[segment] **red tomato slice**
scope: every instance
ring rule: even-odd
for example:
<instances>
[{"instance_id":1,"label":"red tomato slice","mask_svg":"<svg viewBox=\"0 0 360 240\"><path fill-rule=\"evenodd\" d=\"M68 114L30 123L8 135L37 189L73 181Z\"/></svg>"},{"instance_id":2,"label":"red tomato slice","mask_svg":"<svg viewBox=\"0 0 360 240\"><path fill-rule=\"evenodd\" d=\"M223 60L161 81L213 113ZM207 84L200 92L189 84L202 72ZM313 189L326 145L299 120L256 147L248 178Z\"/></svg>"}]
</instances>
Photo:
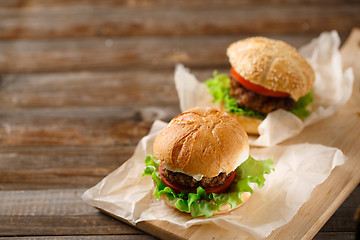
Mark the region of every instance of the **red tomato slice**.
<instances>
[{"instance_id":1,"label":"red tomato slice","mask_svg":"<svg viewBox=\"0 0 360 240\"><path fill-rule=\"evenodd\" d=\"M241 85L250 90L254 92L264 96L277 97L286 97L291 96L287 93L278 91L274 91L269 89L267 89L259 85L254 84L244 79L242 76L237 73L233 67L231 67L231 74Z\"/></svg>"},{"instance_id":2,"label":"red tomato slice","mask_svg":"<svg viewBox=\"0 0 360 240\"><path fill-rule=\"evenodd\" d=\"M197 188L193 188L187 187L186 186L174 183L170 183L162 174L163 170L162 171L161 163L159 167L159 172L162 180L167 187L169 187L177 193L179 193L182 191L187 191L196 193L197 192ZM231 172L231 176L227 178L226 179L224 184L220 186L212 187L211 186L209 187L204 188L207 194L214 193L222 193L226 191L230 186L233 181L235 176L235 171Z\"/></svg>"}]
</instances>

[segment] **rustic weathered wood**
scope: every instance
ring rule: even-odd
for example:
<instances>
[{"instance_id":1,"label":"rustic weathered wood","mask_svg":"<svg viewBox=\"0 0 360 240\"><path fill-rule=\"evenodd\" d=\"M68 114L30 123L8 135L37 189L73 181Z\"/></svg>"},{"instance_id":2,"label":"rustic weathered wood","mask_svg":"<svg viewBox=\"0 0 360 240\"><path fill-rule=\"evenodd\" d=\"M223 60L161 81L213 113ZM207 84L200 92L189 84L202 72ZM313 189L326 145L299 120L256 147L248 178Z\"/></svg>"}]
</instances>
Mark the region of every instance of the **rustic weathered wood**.
<instances>
[{"instance_id":1,"label":"rustic weathered wood","mask_svg":"<svg viewBox=\"0 0 360 240\"><path fill-rule=\"evenodd\" d=\"M194 8L183 8L167 6L154 8L142 8L103 6L107 4L98 6L88 7L49 8L40 5L27 11L26 7L0 10L1 19L0 26L0 39L27 38L49 38L105 36L109 37L124 36L155 36L166 35L170 36L189 35L233 34L298 33L310 32L315 33L336 29L342 33L349 33L351 28L360 24L360 4L299 4L295 6L283 4L275 5L270 4L238 6L216 7L205 4L200 9Z\"/></svg>"},{"instance_id":2,"label":"rustic weathered wood","mask_svg":"<svg viewBox=\"0 0 360 240\"><path fill-rule=\"evenodd\" d=\"M170 105L178 104L178 98L176 93L173 79L174 71L148 71L94 72L53 73L45 74L16 74L4 75L1 77L0 92L0 109L23 108L72 107L83 106L114 106L119 107L128 106L161 104L165 102Z\"/></svg>"},{"instance_id":3,"label":"rustic weathered wood","mask_svg":"<svg viewBox=\"0 0 360 240\"><path fill-rule=\"evenodd\" d=\"M81 196L86 189L51 189L43 191L37 190L21 190L17 191L13 190L9 191L1 191L0 206L0 216L3 217L9 216L10 217L22 217L41 216L45 217L58 216L93 216L98 215L99 211L82 201ZM7 232L1 231L1 234L3 235Z\"/></svg>"},{"instance_id":4,"label":"rustic weathered wood","mask_svg":"<svg viewBox=\"0 0 360 240\"><path fill-rule=\"evenodd\" d=\"M85 189L66 190L33 191L2 191L0 201L0 236L29 236L41 234L42 235L67 235L108 234L142 234L142 232L132 227L122 223L101 213L92 207L84 203L80 197Z\"/></svg>"},{"instance_id":5,"label":"rustic weathered wood","mask_svg":"<svg viewBox=\"0 0 360 240\"><path fill-rule=\"evenodd\" d=\"M93 236L95 235L87 236L81 236L77 235L75 236L53 236L31 237L13 237L10 239L14 240L40 240L44 239L49 240L78 240L99 239L110 240L114 239L125 240L140 240L144 239L145 240L156 239L156 238L149 235L107 235ZM355 240L355 237L353 233L320 233L313 239L316 240L339 240L337 239L346 240ZM8 237L0 237L0 240L3 239L9 239Z\"/></svg>"},{"instance_id":6,"label":"rustic weathered wood","mask_svg":"<svg viewBox=\"0 0 360 240\"><path fill-rule=\"evenodd\" d=\"M357 187L341 205L331 217L320 230L320 232L330 233L331 232L350 232L354 233L356 229L356 222L354 218L357 209L360 205L360 184Z\"/></svg>"},{"instance_id":7,"label":"rustic weathered wood","mask_svg":"<svg viewBox=\"0 0 360 240\"><path fill-rule=\"evenodd\" d=\"M89 107L127 107L161 105L178 105L178 98L174 83L174 69L168 70L157 70L153 71L143 70L104 72L83 72L51 73L29 74L3 74L0 78L0 106L1 110L19 108L38 108ZM200 80L205 80L212 76L212 70L191 70ZM228 72L230 69L217 69L222 72Z\"/></svg>"},{"instance_id":8,"label":"rustic weathered wood","mask_svg":"<svg viewBox=\"0 0 360 240\"><path fill-rule=\"evenodd\" d=\"M341 232L343 233L335 232L320 232L312 239L315 240L340 240L338 239L345 240L355 240L355 234L352 232Z\"/></svg>"},{"instance_id":9,"label":"rustic weathered wood","mask_svg":"<svg viewBox=\"0 0 360 240\"><path fill-rule=\"evenodd\" d=\"M356 228L356 224L354 218L350 218L350 216L355 216L356 207L355 206L358 204L354 204L353 207L349 208L342 208L337 211L333 214L333 218L328 221L322 228L322 231L329 232L333 231L334 232L352 232ZM359 205L360 195L358 195L357 198L355 196L354 199L357 199Z\"/></svg>"},{"instance_id":10,"label":"rustic weathered wood","mask_svg":"<svg viewBox=\"0 0 360 240\"><path fill-rule=\"evenodd\" d=\"M122 223L114 219L108 217L103 214L99 213L97 215L67 216L62 215L56 216L0 216L0 232L5 236L36 236L40 233L43 235L81 235L94 234L98 235L103 234L107 234L111 232L114 234L138 234L142 232L132 227Z\"/></svg>"},{"instance_id":11,"label":"rustic weathered wood","mask_svg":"<svg viewBox=\"0 0 360 240\"><path fill-rule=\"evenodd\" d=\"M0 0L0 239L156 239L145 233L101 213L80 199L81 193L119 166L131 156L138 141L146 134L155 119L169 120L179 112L178 101L173 81L174 65L180 61L190 68L200 79L205 80L215 69L227 72L229 66L225 51L229 43L251 35L264 35L283 40L297 47L306 43L322 31L336 29L344 41L347 37L352 27L360 25L360 4L358 0L188 0L182 1L148 0ZM353 213L360 200L358 186L314 238L317 239L354 239ZM318 209L311 208L311 202L304 209L310 208L314 211L328 209L315 223L307 210L300 210L301 219L296 217L288 227L295 229L307 220L306 228L311 230L305 236L311 238L347 196L357 178L349 179L345 176L343 181L349 180L347 185L339 182L323 185L333 191L343 187L337 198L322 199L323 206ZM182 235L194 239L206 236L217 230L204 227L194 227ZM163 225L140 223L139 227L161 237L176 239L176 235L160 233ZM353 153L351 142L345 138L340 146L333 138L321 143L339 147L347 154ZM352 129L344 122L341 126L343 133L360 134L360 127ZM359 111L360 96L347 105ZM310 138L297 140L302 141L320 142L321 136L314 134ZM315 130L323 134L327 129L312 127L305 130L306 134ZM352 110L343 112L350 121L355 118ZM325 121L321 125L335 128L339 126ZM299 227L297 237L308 231ZM272 237L282 236L281 230ZM360 86L355 86L355 92L360 92ZM337 136L337 131L331 131L332 136ZM352 50L343 55L353 55ZM344 169L347 174L354 169ZM225 238L226 232L222 235L213 235ZM173 226L166 226L170 232Z\"/></svg>"},{"instance_id":12,"label":"rustic weathered wood","mask_svg":"<svg viewBox=\"0 0 360 240\"><path fill-rule=\"evenodd\" d=\"M120 235L116 234L118 235L96 235L84 236L80 235L70 236L44 236L28 237L30 236L24 237L11 237L12 240L43 240L41 239L48 240L91 240L96 239L103 240L155 240L156 238L149 235ZM9 237L0 237L0 240L3 239L9 239Z\"/></svg>"},{"instance_id":13,"label":"rustic weathered wood","mask_svg":"<svg viewBox=\"0 0 360 240\"><path fill-rule=\"evenodd\" d=\"M71 146L53 147L0 147L0 189L53 189L76 188L81 187L88 188L94 185L113 170L119 166L133 154L135 146L119 145L121 146L95 147L97 146L87 147L78 146L76 147Z\"/></svg>"},{"instance_id":14,"label":"rustic weathered wood","mask_svg":"<svg viewBox=\"0 0 360 240\"><path fill-rule=\"evenodd\" d=\"M209 0L205 2L201 0L168 1L166 0L109 0L105 1L91 0L56 0L58 1L50 0L2 0L0 3L1 8L17 9L18 8L34 9L53 8L77 8L110 7L142 8L165 8L163 7L171 8L212 9L235 7L241 7L245 6L269 4L274 5L295 5L302 4L306 5L327 4L347 4L358 3L358 0L281 0L224 0Z\"/></svg>"},{"instance_id":15,"label":"rustic weathered wood","mask_svg":"<svg viewBox=\"0 0 360 240\"><path fill-rule=\"evenodd\" d=\"M46 109L38 110L6 111L0 111L1 120L0 131L0 145L7 146L25 145L30 146L50 145L105 146L121 144L136 144L140 138L147 134L154 120L161 119L168 121L180 112L176 107L162 106L154 107L132 108L108 108L64 109L52 110Z\"/></svg>"},{"instance_id":16,"label":"rustic weathered wood","mask_svg":"<svg viewBox=\"0 0 360 240\"><path fill-rule=\"evenodd\" d=\"M142 234L140 231L103 214L94 208L82 201L80 196L86 189L59 189L57 190L51 189L49 190L36 190L14 191L0 191L1 196L0 201L0 236L9 236L13 235L20 236L31 236L41 232L43 236L50 235L86 235L109 234ZM344 217L339 217L338 215L334 215L327 224L330 224L329 229L335 227L338 232L348 232L349 236L354 234L355 228L348 228L347 225L339 224L339 222L353 222L353 214L343 213ZM339 208L340 214L349 201L358 201L360 197L360 187L356 187L358 188L350 195L348 200ZM335 234L327 232L328 229L325 229L321 236L331 236ZM350 208L355 212L355 207Z\"/></svg>"},{"instance_id":17,"label":"rustic weathered wood","mask_svg":"<svg viewBox=\"0 0 360 240\"><path fill-rule=\"evenodd\" d=\"M246 37L245 35L229 35L210 38L202 36L180 37L175 38L159 37L133 38L115 38L109 41L106 39L58 39L50 41L48 40L26 40L0 41L0 72L39 72L81 70L96 70L153 69L174 69L175 64L180 62L191 68L199 67L212 69L228 67L229 65L226 55L226 49L230 43ZM266 35L268 36L283 40L296 47L302 46L318 35L316 34L304 34L300 35Z\"/></svg>"},{"instance_id":18,"label":"rustic weathered wood","mask_svg":"<svg viewBox=\"0 0 360 240\"><path fill-rule=\"evenodd\" d=\"M0 165L2 170L17 170L21 169L38 170L51 169L49 168L59 169L63 168L66 169L70 169L75 167L79 168L88 169L102 168L107 169L113 169L124 163L133 153L135 149L135 145L117 145L113 146L42 146L38 147L30 146L0 146Z\"/></svg>"}]
</instances>

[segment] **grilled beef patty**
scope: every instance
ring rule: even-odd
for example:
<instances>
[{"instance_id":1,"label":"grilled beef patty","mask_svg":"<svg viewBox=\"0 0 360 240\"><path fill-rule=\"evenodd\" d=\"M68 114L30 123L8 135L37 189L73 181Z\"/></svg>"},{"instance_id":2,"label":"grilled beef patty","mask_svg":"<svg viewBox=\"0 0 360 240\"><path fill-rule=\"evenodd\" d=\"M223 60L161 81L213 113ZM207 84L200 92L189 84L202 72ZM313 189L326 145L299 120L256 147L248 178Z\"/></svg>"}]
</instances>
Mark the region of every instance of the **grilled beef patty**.
<instances>
[{"instance_id":1,"label":"grilled beef patty","mask_svg":"<svg viewBox=\"0 0 360 240\"><path fill-rule=\"evenodd\" d=\"M221 173L215 177L212 178L204 177L199 181L197 181L192 177L183 173L177 172L173 172L166 169L163 169L162 175L166 178L167 181L174 184L174 183L193 188L196 188L200 186L203 188L211 186L220 186L224 184L226 179L227 178L231 176L230 172L227 176L226 173Z\"/></svg>"},{"instance_id":2,"label":"grilled beef patty","mask_svg":"<svg viewBox=\"0 0 360 240\"><path fill-rule=\"evenodd\" d=\"M262 114L266 114L279 108L287 110L291 110L295 105L295 101L290 97L272 97L260 95L244 87L235 79L231 76L231 80L230 87L231 85L230 93L232 97L236 99L237 105L240 107L244 107L248 109L256 111Z\"/></svg>"}]
</instances>

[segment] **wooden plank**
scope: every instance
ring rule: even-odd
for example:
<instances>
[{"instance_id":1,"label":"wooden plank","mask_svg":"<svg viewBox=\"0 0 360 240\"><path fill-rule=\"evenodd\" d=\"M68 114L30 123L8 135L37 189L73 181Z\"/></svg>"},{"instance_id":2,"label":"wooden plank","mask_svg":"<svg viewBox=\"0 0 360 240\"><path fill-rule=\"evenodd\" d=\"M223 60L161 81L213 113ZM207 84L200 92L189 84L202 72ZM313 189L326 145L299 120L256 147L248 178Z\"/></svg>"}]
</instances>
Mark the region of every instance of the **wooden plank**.
<instances>
[{"instance_id":1,"label":"wooden plank","mask_svg":"<svg viewBox=\"0 0 360 240\"><path fill-rule=\"evenodd\" d=\"M191 68L207 68L212 69L228 67L229 65L226 55L226 48L231 43L248 36L249 35L235 35L231 36L219 36L211 38L200 36L169 38L165 37L129 38L116 38L111 40L110 44L104 39L78 39L54 40L50 41L46 40L32 40L0 41L0 72L4 73L9 72L38 72L82 70L157 69L174 69L175 64L180 62ZM267 36L283 40L296 47L302 46L312 40L318 34L304 34L300 35L265 35Z\"/></svg>"},{"instance_id":2,"label":"wooden plank","mask_svg":"<svg viewBox=\"0 0 360 240\"><path fill-rule=\"evenodd\" d=\"M144 105L157 105L162 104L165 100L170 105L178 105L178 98L175 89L173 77L174 70L162 71L148 71L143 71L94 72L96 73L86 72L57 73L39 74L6 74L1 77L0 98L0 109L25 108L63 107L98 106L126 107Z\"/></svg>"},{"instance_id":3,"label":"wooden plank","mask_svg":"<svg viewBox=\"0 0 360 240\"><path fill-rule=\"evenodd\" d=\"M149 235L104 235L96 236L98 235L93 235L81 236L77 235L75 236L44 236L28 237L30 236L24 237L0 237L0 240L4 239L19 240L40 240L44 239L49 240L82 240L95 239L114 240L112 239L121 240L140 240L144 239L145 240L158 239L154 237ZM352 233L339 233L330 232L326 233L319 233L319 234L315 236L314 240L355 240L355 234L351 232Z\"/></svg>"},{"instance_id":4,"label":"wooden plank","mask_svg":"<svg viewBox=\"0 0 360 240\"><path fill-rule=\"evenodd\" d=\"M346 232L342 233L336 232L320 232L312 239L315 240L340 240L338 239L345 240L355 240L355 233L353 232Z\"/></svg>"},{"instance_id":5,"label":"wooden plank","mask_svg":"<svg viewBox=\"0 0 360 240\"><path fill-rule=\"evenodd\" d=\"M164 0L109 0L105 1L91 0L56 0L58 1L50 0L2 0L0 3L0 8L16 9L20 9L24 8L29 9L60 8L90 8L113 7L136 8L179 8L213 9L224 8L240 7L252 5L266 4L277 5L294 5L303 4L307 5L326 4L353 4L359 2L356 0L284 0L286 1L273 0L209 0L205 2L201 0L168 1Z\"/></svg>"},{"instance_id":6,"label":"wooden plank","mask_svg":"<svg viewBox=\"0 0 360 240\"><path fill-rule=\"evenodd\" d=\"M129 146L119 145L121 146L99 147L94 146L88 147L84 147L80 146L76 147L72 146L50 147L0 147L0 189L17 189L21 190L28 189L59 189L81 187L88 188L94 185L113 170L119 166L133 154L135 146Z\"/></svg>"},{"instance_id":7,"label":"wooden plank","mask_svg":"<svg viewBox=\"0 0 360 240\"><path fill-rule=\"evenodd\" d=\"M179 113L178 106L149 106L151 107L131 108L74 108L53 110L51 109L40 109L16 111L0 111L0 144L3 146L62 146L95 146L128 145L136 144L141 138L147 134L154 120L159 119L168 121Z\"/></svg>"},{"instance_id":8,"label":"wooden plank","mask_svg":"<svg viewBox=\"0 0 360 240\"><path fill-rule=\"evenodd\" d=\"M27 74L2 74L0 84L0 106L1 110L19 108L39 108L80 107L98 107L102 106L109 107L125 107L161 105L165 102L169 105L178 105L178 98L174 83L174 69L169 70L157 70L151 71L145 70L105 72L77 72L55 73ZM194 71L194 73L200 79L205 80L212 76L212 70ZM228 72L228 69L222 69L223 72Z\"/></svg>"},{"instance_id":9,"label":"wooden plank","mask_svg":"<svg viewBox=\"0 0 360 240\"><path fill-rule=\"evenodd\" d=\"M354 218L356 211L359 206L360 200L360 184L355 189L349 196L341 205L321 229L320 232L328 233L331 232L350 232L354 233L356 230L356 222Z\"/></svg>"},{"instance_id":10,"label":"wooden plank","mask_svg":"<svg viewBox=\"0 0 360 240\"><path fill-rule=\"evenodd\" d=\"M349 208L343 208L333 214L334 218L328 220L330 221L326 222L322 229L323 231L328 232L355 232L356 227L356 223L354 219L355 218L349 218L349 216L355 216L356 208L354 203L353 207ZM357 198L357 201L360 201L360 194Z\"/></svg>"},{"instance_id":11,"label":"wooden plank","mask_svg":"<svg viewBox=\"0 0 360 240\"><path fill-rule=\"evenodd\" d=\"M141 231L102 214L98 213L97 215L69 216L0 216L0 232L2 236L19 236L23 235L27 236L50 235L86 235L91 233L99 235L103 234L107 234L111 231L115 234L139 234Z\"/></svg>"},{"instance_id":12,"label":"wooden plank","mask_svg":"<svg viewBox=\"0 0 360 240\"><path fill-rule=\"evenodd\" d=\"M52 189L48 190L34 190L4 191L0 191L1 195L0 202L0 216L3 217L22 217L41 216L45 217L58 216L95 216L99 213L96 209L82 201L81 196L85 189ZM6 232L1 231L2 235ZM1 223L0 226L4 226Z\"/></svg>"},{"instance_id":13,"label":"wooden plank","mask_svg":"<svg viewBox=\"0 0 360 240\"><path fill-rule=\"evenodd\" d=\"M179 102L174 82L174 69L169 70L140 70L105 72L77 72L55 73L25 74L2 74L0 84L0 109L5 110L24 108L39 108L90 107L127 107L163 105L165 101L167 105L176 106ZM213 69L201 70L191 69L192 73L199 79L204 81L212 76ZM229 69L217 69L221 72L229 72Z\"/></svg>"},{"instance_id":14,"label":"wooden plank","mask_svg":"<svg viewBox=\"0 0 360 240\"><path fill-rule=\"evenodd\" d=\"M88 235L80 236L82 235L77 235L75 236L44 236L28 237L30 236L22 237L0 237L0 240L4 239L19 240L43 240L41 239L50 240L98 240L96 239L103 240L153 240L157 239L149 235L98 235L100 236L94 235Z\"/></svg>"},{"instance_id":15,"label":"wooden plank","mask_svg":"<svg viewBox=\"0 0 360 240\"><path fill-rule=\"evenodd\" d=\"M143 234L139 230L108 217L98 212L97 210L83 202L80 197L85 189L78 189L74 190L59 190L37 191L0 191L1 196L0 201L0 236L8 236L65 235L108 234Z\"/></svg>"},{"instance_id":16,"label":"wooden plank","mask_svg":"<svg viewBox=\"0 0 360 240\"><path fill-rule=\"evenodd\" d=\"M317 34L323 31L329 31L335 29L340 32L348 34L352 28L360 25L360 4L342 4L336 5L320 4L318 5L300 5L295 7L283 5L264 5L209 9L154 8L150 9L105 7L99 8L70 9L44 8L30 10L24 9L18 10L0 9L0 39L37 38L90 37L151 36L211 35L230 34L273 34L294 33L303 34L304 32Z\"/></svg>"},{"instance_id":17,"label":"wooden plank","mask_svg":"<svg viewBox=\"0 0 360 240\"><path fill-rule=\"evenodd\" d=\"M105 215L100 213L94 208L82 201L80 196L86 189L61 189L53 190L37 190L15 191L0 191L1 198L0 199L0 236L48 236L53 235L62 236L66 235L119 234L123 235L130 234L142 234L142 232ZM342 227L342 222L340 221L338 226L337 233L338 237L348 236L348 233L354 234L354 229L348 229L346 224ZM357 201L360 193L360 187L358 187L354 193L349 197L350 201ZM337 222L338 216L334 215L330 221ZM320 235L325 236L333 235L325 231ZM353 217L352 215L347 215L347 221L351 221ZM342 211L343 207L338 210Z\"/></svg>"},{"instance_id":18,"label":"wooden plank","mask_svg":"<svg viewBox=\"0 0 360 240\"><path fill-rule=\"evenodd\" d=\"M66 168L72 168L76 167L81 168L96 168L113 169L119 166L132 156L135 149L135 145L118 145L114 146L34 146L0 146L0 166L2 170L17 170L21 169L38 170L53 168L55 169Z\"/></svg>"}]
</instances>

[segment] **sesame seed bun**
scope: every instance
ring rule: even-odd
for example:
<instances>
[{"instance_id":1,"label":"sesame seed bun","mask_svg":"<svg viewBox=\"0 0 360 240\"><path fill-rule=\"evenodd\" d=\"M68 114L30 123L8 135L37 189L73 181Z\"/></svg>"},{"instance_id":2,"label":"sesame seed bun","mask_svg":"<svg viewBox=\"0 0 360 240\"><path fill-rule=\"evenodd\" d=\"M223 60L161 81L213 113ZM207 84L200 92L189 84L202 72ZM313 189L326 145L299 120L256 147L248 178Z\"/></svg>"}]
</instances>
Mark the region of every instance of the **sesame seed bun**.
<instances>
[{"instance_id":1,"label":"sesame seed bun","mask_svg":"<svg viewBox=\"0 0 360 240\"><path fill-rule=\"evenodd\" d=\"M225 112L210 108L193 108L176 116L169 124L169 125L158 134L153 145L154 156L164 164L166 168L173 171L182 172L189 175L196 175L200 174L210 178L217 176L220 172L230 173L243 162L247 160L249 155L249 151L248 136L244 129L238 121Z\"/></svg>"},{"instance_id":2,"label":"sesame seed bun","mask_svg":"<svg viewBox=\"0 0 360 240\"><path fill-rule=\"evenodd\" d=\"M278 91L288 93L296 101L302 96L306 95L313 87L315 79L314 71L305 58L300 55L296 49L284 42L263 37L253 37L238 41L230 45L227 50L227 55L231 64L235 71L248 81L274 91Z\"/></svg>"}]
</instances>

